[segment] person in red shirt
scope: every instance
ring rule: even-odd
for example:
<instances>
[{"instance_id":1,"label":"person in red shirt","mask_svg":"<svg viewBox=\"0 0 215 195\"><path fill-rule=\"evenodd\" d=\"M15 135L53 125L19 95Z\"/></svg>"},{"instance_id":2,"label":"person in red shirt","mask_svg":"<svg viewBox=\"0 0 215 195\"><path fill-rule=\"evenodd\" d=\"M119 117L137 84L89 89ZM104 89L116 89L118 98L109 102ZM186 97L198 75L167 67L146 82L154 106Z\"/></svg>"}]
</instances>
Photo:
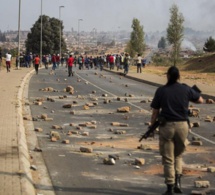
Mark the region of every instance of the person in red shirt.
<instances>
[{"instance_id":1,"label":"person in red shirt","mask_svg":"<svg viewBox=\"0 0 215 195\"><path fill-rule=\"evenodd\" d=\"M36 57L34 59L34 65L36 73L37 74L38 74L38 70L40 62L40 59L38 55L36 55Z\"/></svg>"},{"instance_id":2,"label":"person in red shirt","mask_svg":"<svg viewBox=\"0 0 215 195\"><path fill-rule=\"evenodd\" d=\"M68 74L69 78L71 75L71 73L73 77L73 73L72 69L74 61L74 59L72 55L69 56L71 57L69 57L67 62L68 66Z\"/></svg>"},{"instance_id":3,"label":"person in red shirt","mask_svg":"<svg viewBox=\"0 0 215 195\"><path fill-rule=\"evenodd\" d=\"M54 53L52 56L52 60L51 58L52 62L53 66L52 65L52 70L55 70L56 68L56 55Z\"/></svg>"},{"instance_id":4,"label":"person in red shirt","mask_svg":"<svg viewBox=\"0 0 215 195\"><path fill-rule=\"evenodd\" d=\"M114 69L114 56L112 55L110 55L109 60L110 66L110 70Z\"/></svg>"}]
</instances>

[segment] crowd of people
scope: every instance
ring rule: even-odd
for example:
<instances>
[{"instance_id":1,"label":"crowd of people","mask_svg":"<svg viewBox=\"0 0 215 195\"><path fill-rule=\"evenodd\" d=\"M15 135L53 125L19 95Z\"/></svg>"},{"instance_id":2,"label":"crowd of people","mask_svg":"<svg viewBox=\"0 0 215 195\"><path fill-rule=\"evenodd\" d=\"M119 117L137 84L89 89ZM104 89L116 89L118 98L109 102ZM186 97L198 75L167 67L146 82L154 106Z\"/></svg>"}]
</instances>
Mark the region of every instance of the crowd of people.
<instances>
[{"instance_id":1,"label":"crowd of people","mask_svg":"<svg viewBox=\"0 0 215 195\"><path fill-rule=\"evenodd\" d=\"M86 69L98 69L102 71L104 66L110 69L111 70L117 69L117 71L122 70L124 70L124 75L127 75L129 70L129 66L131 63L131 58L128 53L115 54L111 54L96 56L78 55L68 54L64 54L61 58L59 54L52 54L43 55L41 59L40 55L29 53L24 54L24 53L19 56L19 60L18 58L16 58L16 67L24 67L28 68L33 67L35 68L36 74L38 74L38 70L40 65L43 65L47 70L50 64L53 67L51 68L53 71L60 66L61 66L65 65L68 70L68 71L72 71L70 67L74 66L77 67L77 65L79 70ZM133 60L132 58L132 63L137 66L137 73L142 73L142 67L144 67L146 62L144 58L143 59L139 53ZM8 52L6 55L6 62L7 72L10 72L11 61L12 59L12 55ZM73 72L68 75L69 76L73 76Z\"/></svg>"}]
</instances>

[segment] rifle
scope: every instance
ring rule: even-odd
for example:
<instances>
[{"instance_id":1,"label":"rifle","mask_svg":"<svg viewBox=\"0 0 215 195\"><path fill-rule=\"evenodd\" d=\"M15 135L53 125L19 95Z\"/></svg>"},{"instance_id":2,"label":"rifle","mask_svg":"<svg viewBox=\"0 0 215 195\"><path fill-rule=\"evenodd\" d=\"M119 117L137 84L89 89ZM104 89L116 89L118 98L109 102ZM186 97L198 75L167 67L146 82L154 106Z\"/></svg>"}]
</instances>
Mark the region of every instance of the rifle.
<instances>
[{"instance_id":1,"label":"rifle","mask_svg":"<svg viewBox=\"0 0 215 195\"><path fill-rule=\"evenodd\" d=\"M154 133L154 132L158 126L163 125L165 124L166 120L164 117L159 116L156 120L154 124L150 126L149 125L147 132L143 134L139 140L140 143L143 139L147 139L150 135ZM201 93L201 91L195 84L194 86L193 84L192 89L199 93ZM188 124L190 123L188 118L187 122L188 120Z\"/></svg>"},{"instance_id":2,"label":"rifle","mask_svg":"<svg viewBox=\"0 0 215 195\"><path fill-rule=\"evenodd\" d=\"M143 134L139 140L140 143L142 140L143 139L147 139L150 135L154 133L154 132L158 126L163 125L165 124L166 120L164 117L160 117L160 115L156 120L154 124L148 127L148 128L147 132Z\"/></svg>"}]
</instances>

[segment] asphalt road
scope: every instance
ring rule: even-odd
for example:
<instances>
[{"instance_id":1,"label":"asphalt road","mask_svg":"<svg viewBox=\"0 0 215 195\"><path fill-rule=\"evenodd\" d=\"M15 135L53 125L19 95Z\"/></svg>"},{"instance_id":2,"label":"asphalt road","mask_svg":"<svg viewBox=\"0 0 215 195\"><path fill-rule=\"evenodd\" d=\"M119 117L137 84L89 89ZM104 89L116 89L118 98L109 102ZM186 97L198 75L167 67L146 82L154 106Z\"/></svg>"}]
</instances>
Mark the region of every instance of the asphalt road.
<instances>
[{"instance_id":1,"label":"asphalt road","mask_svg":"<svg viewBox=\"0 0 215 195\"><path fill-rule=\"evenodd\" d=\"M33 118L37 118L45 113L54 121L46 121L39 119L34 122L34 126L42 128L43 132L37 133L39 144L43 151L42 153L54 187L55 193L58 195L75 194L80 195L93 195L97 194L112 195L148 195L161 194L165 189L164 181L162 173L161 158L158 151L158 145L157 136L153 139L145 140L139 143L138 140L142 132L147 130L145 123L150 121L150 102L145 103L141 103L142 100L151 100L157 88L143 83L130 80L125 77L113 74L108 72L96 70L76 70L75 77L68 77L65 67L60 67L54 74L50 74L50 70L41 69L38 75L34 75L31 80L29 86L29 100L31 103L31 110ZM192 130L195 135L200 135L204 146L189 146L187 151L184 156L184 174L183 181L184 194L190 194L191 190L195 189L193 182L200 179L211 181L211 192L215 194L214 188L215 184L213 173L207 173L205 170L207 166L215 166L215 158L214 151L215 137L213 137L214 123L208 123L204 122L204 118L208 115L214 115L215 108L210 105L197 105L201 110L200 118L191 118L191 121L201 121L201 126ZM115 165L107 165L103 164L103 159L109 155L119 156ZM49 134L52 130L60 132L61 140L51 143ZM90 121L96 121L96 129L84 127L80 130L76 130L79 125ZM117 107L130 106L130 113L117 113ZM80 146L93 147L93 153L80 153ZM135 158L145 158L145 165L137 167L134 163ZM74 86L75 92L72 96L63 90L69 85ZM46 99L41 106L33 104L37 97ZM111 126L112 121L127 124L127 127ZM95 105L87 110L83 109L84 104L95 102ZM45 92L41 90L47 87L55 88L55 92ZM55 130L51 127L58 124L63 129ZM79 133L77 134L67 135L69 129ZM73 108L62 108L66 104L73 104ZM71 140L69 144L62 144L63 139ZM47 101L47 97L53 98L55 102ZM136 149L141 143L145 149ZM89 136L82 136L83 131L89 133ZM193 139L194 135L190 133L189 140ZM117 130L125 134L114 134ZM62 100L58 96L66 96ZM74 114L69 113L73 110ZM73 126L69 126L72 122Z\"/></svg>"}]
</instances>

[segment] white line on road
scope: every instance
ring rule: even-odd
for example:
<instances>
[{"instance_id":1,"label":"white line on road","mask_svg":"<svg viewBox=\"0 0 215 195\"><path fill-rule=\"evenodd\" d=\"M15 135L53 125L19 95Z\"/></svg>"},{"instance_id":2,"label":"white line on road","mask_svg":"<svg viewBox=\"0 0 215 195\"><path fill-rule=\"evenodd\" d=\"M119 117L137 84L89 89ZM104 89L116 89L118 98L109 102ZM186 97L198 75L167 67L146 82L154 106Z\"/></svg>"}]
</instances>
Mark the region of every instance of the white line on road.
<instances>
[{"instance_id":1,"label":"white line on road","mask_svg":"<svg viewBox=\"0 0 215 195\"><path fill-rule=\"evenodd\" d=\"M79 76L79 77L93 86L105 92L106 93L107 93L113 96L113 97L117 97L116 95L103 89L96 85L90 82L82 77L78 74L77 73L75 74ZM212 144L215 144L215 142L208 139L202 136L191 131L190 133L196 136L201 138L206 141ZM150 114L148 113L152 113L151 112L140 107L130 102L126 102L131 105L132 105L132 106L137 108L141 110L143 110L147 113Z\"/></svg>"},{"instance_id":2,"label":"white line on road","mask_svg":"<svg viewBox=\"0 0 215 195\"><path fill-rule=\"evenodd\" d=\"M114 94L108 91L103 89L104 88L101 88L98 86L85 79L78 74L76 72L76 76L77 75L83 80L87 82L93 86L105 92L106 93L110 94L111 95L116 98L117 96ZM132 105L132 106L137 108L141 110L144 110L144 112L149 113L147 114L151 113L151 112L140 107L130 102L126 102L131 105Z\"/></svg>"}]
</instances>

